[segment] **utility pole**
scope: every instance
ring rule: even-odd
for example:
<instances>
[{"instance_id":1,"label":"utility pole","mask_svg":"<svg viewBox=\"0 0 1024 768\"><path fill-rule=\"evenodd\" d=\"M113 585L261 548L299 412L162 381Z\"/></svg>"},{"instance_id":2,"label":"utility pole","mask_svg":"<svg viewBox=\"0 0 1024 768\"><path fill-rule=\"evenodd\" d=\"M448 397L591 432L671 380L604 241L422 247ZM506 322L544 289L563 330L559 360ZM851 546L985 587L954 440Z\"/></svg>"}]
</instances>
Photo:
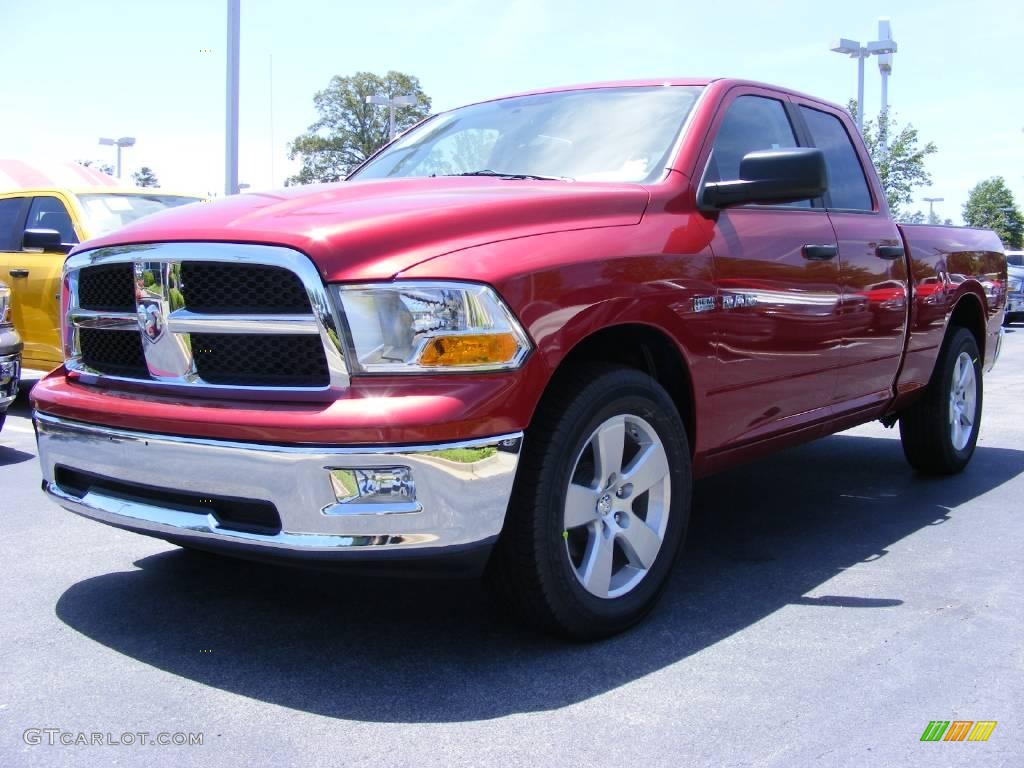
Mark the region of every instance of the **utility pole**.
<instances>
[{"instance_id":1,"label":"utility pole","mask_svg":"<svg viewBox=\"0 0 1024 768\"><path fill-rule=\"evenodd\" d=\"M99 144L107 146L116 146L116 176L119 180L122 176L122 148L134 146L137 140L133 137L122 137L117 139L107 138L99 138Z\"/></svg>"},{"instance_id":2,"label":"utility pole","mask_svg":"<svg viewBox=\"0 0 1024 768\"><path fill-rule=\"evenodd\" d=\"M857 59L858 65L857 104L857 122L858 130L863 134L863 126L865 109L864 98L864 72L865 60L872 55L879 55L879 60L888 59L888 68L891 72L891 54L897 51L896 43L888 37L888 20L884 19L886 35L881 35L883 29L881 19L879 23L880 39L862 45L859 41L846 38L841 38L832 44L831 51ZM883 94L886 92L887 82L883 73ZM883 105L887 104L886 96L883 95ZM883 114L886 107L883 106Z\"/></svg>"},{"instance_id":3,"label":"utility pole","mask_svg":"<svg viewBox=\"0 0 1024 768\"><path fill-rule=\"evenodd\" d=\"M226 127L225 150L225 195L238 194L238 132L239 90L240 0L227 0L227 65L226 88Z\"/></svg>"},{"instance_id":4,"label":"utility pole","mask_svg":"<svg viewBox=\"0 0 1024 768\"><path fill-rule=\"evenodd\" d=\"M934 203L944 201L944 198L940 197L926 197L922 199L929 204L929 210L928 223L933 224L938 223L934 213Z\"/></svg>"},{"instance_id":5,"label":"utility pole","mask_svg":"<svg viewBox=\"0 0 1024 768\"><path fill-rule=\"evenodd\" d=\"M880 141L883 158L888 152L888 78L892 71L893 56L891 51L878 54L878 64L881 77L881 112L880 127L885 126L880 132ZM892 41L890 21L888 17L880 17L878 21L878 40L883 41ZM892 51L896 50L896 44L892 42Z\"/></svg>"},{"instance_id":6,"label":"utility pole","mask_svg":"<svg viewBox=\"0 0 1024 768\"><path fill-rule=\"evenodd\" d=\"M377 94L365 97L366 103L378 105L387 105L389 109L389 140L394 138L396 134L396 107L401 106L411 106L417 103L416 97L411 95L406 95L390 97L386 95Z\"/></svg>"}]
</instances>

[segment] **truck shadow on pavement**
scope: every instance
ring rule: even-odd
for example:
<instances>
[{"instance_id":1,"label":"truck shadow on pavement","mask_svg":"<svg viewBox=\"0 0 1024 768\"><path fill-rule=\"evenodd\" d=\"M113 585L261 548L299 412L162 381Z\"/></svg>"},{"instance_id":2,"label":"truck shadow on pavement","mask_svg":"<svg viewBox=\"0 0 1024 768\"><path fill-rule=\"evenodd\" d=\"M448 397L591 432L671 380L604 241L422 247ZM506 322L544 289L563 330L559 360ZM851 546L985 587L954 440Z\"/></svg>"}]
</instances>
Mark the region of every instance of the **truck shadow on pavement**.
<instances>
[{"instance_id":1,"label":"truck shadow on pavement","mask_svg":"<svg viewBox=\"0 0 1024 768\"><path fill-rule=\"evenodd\" d=\"M589 699L684 659L744 629L788 604L886 611L899 610L902 595L806 595L846 568L884 558L889 545L927 526L944 524L964 504L1024 472L1024 451L981 447L965 474L944 480L916 477L905 464L898 440L839 434L698 483L689 542L660 604L646 621L620 637L590 645L564 644L524 629L502 614L476 581L393 580L282 568L173 549L139 560L138 568L83 580L67 589L56 604L57 616L71 628L120 653L184 678L276 705L332 717L374 722L446 722L480 720L516 713L549 710Z\"/></svg>"}]
</instances>

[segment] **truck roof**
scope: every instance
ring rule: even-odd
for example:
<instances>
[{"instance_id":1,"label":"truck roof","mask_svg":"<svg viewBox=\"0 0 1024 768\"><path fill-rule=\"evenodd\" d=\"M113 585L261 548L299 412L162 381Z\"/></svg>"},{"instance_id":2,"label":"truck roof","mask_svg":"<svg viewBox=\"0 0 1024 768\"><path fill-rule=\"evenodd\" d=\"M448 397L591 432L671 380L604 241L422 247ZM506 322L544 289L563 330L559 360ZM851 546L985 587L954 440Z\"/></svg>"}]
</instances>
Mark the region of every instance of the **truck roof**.
<instances>
[{"instance_id":1,"label":"truck roof","mask_svg":"<svg viewBox=\"0 0 1024 768\"><path fill-rule=\"evenodd\" d=\"M842 106L788 87L739 78L707 78L664 77L609 81L603 81L547 87L514 93L473 103L483 103L516 97L568 91L604 88L650 87L661 86L698 86L702 87L714 84L726 89L736 86L745 86L771 89L812 101L842 109Z\"/></svg>"}]
</instances>

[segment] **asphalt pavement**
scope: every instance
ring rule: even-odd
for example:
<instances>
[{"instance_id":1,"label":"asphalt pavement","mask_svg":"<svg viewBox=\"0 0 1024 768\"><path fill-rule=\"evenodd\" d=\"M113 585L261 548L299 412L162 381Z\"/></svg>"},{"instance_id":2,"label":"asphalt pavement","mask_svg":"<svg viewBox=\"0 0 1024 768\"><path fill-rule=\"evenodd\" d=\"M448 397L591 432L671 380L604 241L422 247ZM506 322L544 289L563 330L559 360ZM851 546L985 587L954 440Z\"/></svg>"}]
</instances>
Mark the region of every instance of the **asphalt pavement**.
<instances>
[{"instance_id":1,"label":"asphalt pavement","mask_svg":"<svg viewBox=\"0 0 1024 768\"><path fill-rule=\"evenodd\" d=\"M896 432L873 423L699 482L690 537L662 603L643 624L615 639L591 645L564 645L517 626L474 581L402 580L281 568L195 553L76 517L44 499L26 396L20 395L0 436L0 765L293 766L388 765L427 768L434 766L1019 766L1024 764L1024 325L1007 332L1002 358L986 380L983 425L976 455L963 475L939 480L917 476L905 465ZM986 742L921 742L922 732L931 721L997 721ZM203 744L155 744L187 738L198 733Z\"/></svg>"}]
</instances>

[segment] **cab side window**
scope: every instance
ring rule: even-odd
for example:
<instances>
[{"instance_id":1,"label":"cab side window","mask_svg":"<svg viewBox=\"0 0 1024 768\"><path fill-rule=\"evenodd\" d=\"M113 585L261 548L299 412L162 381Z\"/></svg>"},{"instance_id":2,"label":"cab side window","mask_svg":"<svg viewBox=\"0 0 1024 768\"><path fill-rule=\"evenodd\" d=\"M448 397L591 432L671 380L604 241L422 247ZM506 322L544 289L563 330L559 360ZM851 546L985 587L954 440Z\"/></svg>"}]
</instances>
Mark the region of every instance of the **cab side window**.
<instances>
[{"instance_id":1,"label":"cab side window","mask_svg":"<svg viewBox=\"0 0 1024 768\"><path fill-rule=\"evenodd\" d=\"M42 196L33 198L25 228L29 229L49 229L59 231L62 243L74 244L79 242L73 226L71 218L62 201L55 197L49 196Z\"/></svg>"},{"instance_id":2,"label":"cab side window","mask_svg":"<svg viewBox=\"0 0 1024 768\"><path fill-rule=\"evenodd\" d=\"M841 121L834 115L801 105L800 109L814 145L824 153L829 179L830 208L869 211L873 210L871 196L860 160L848 134Z\"/></svg>"},{"instance_id":3,"label":"cab side window","mask_svg":"<svg viewBox=\"0 0 1024 768\"><path fill-rule=\"evenodd\" d=\"M23 215L24 197L0 199L0 251L9 251L20 250L21 244L21 222Z\"/></svg>"},{"instance_id":4,"label":"cab side window","mask_svg":"<svg viewBox=\"0 0 1024 768\"><path fill-rule=\"evenodd\" d=\"M797 139L782 102L776 99L745 94L735 99L728 108L725 116L720 124L714 143L706 177L707 182L726 181L739 179L740 163L744 155L754 151L798 147ZM810 200L802 200L782 207L811 207Z\"/></svg>"}]
</instances>

